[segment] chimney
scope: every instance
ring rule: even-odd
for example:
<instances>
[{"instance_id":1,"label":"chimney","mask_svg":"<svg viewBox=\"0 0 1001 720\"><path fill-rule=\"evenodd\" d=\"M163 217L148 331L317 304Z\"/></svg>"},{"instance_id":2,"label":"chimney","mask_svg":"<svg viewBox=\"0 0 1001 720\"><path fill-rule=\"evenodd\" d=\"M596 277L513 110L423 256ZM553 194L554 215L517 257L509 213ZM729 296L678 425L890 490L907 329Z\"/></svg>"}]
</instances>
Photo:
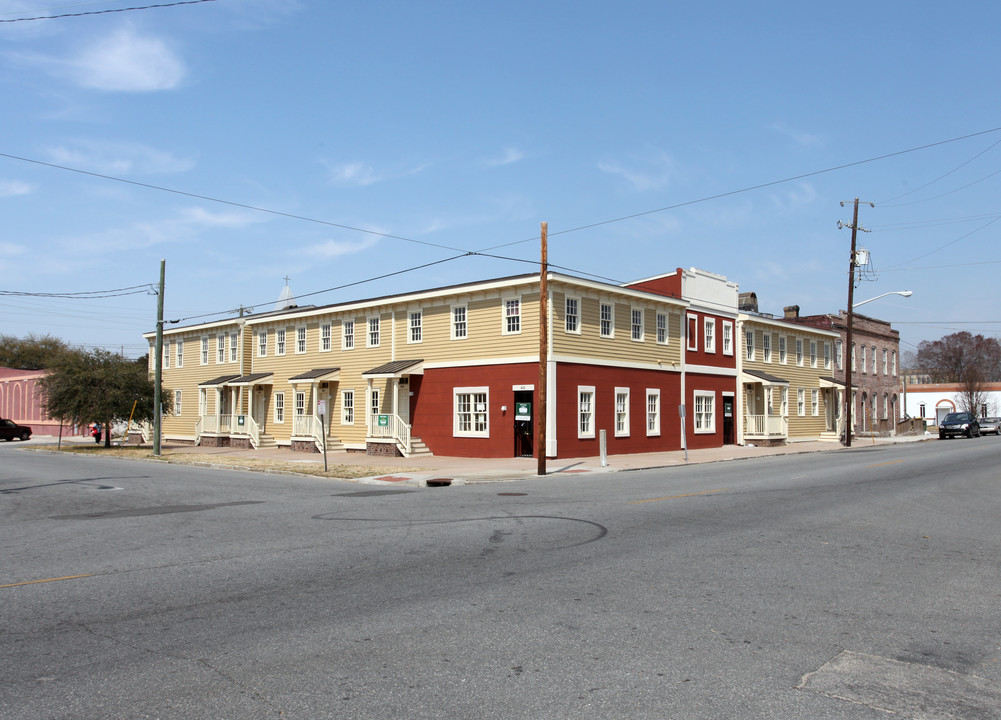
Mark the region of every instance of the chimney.
<instances>
[{"instance_id":1,"label":"chimney","mask_svg":"<svg viewBox=\"0 0 1001 720\"><path fill-rule=\"evenodd\" d=\"M758 313L758 304L756 294L753 292L741 292L738 296L738 309L743 312L749 312Z\"/></svg>"},{"instance_id":2,"label":"chimney","mask_svg":"<svg viewBox=\"0 0 1001 720\"><path fill-rule=\"evenodd\" d=\"M784 319L795 319L799 318L799 314L800 308L798 305L793 305L784 307Z\"/></svg>"}]
</instances>

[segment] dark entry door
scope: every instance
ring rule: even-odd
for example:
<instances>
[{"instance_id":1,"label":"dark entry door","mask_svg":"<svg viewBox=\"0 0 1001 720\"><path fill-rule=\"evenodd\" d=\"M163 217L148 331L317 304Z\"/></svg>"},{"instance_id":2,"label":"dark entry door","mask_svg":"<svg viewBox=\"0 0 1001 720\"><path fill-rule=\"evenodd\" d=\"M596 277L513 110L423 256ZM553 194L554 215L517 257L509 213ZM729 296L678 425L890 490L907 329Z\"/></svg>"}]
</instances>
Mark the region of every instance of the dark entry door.
<instances>
[{"instance_id":1,"label":"dark entry door","mask_svg":"<svg viewBox=\"0 0 1001 720\"><path fill-rule=\"evenodd\" d=\"M723 444L734 444L734 398L730 397L723 397Z\"/></svg>"},{"instance_id":2,"label":"dark entry door","mask_svg":"<svg viewBox=\"0 0 1001 720\"><path fill-rule=\"evenodd\" d=\"M534 453L534 429L533 420L534 414L533 391L515 391L514 396L514 457L532 457Z\"/></svg>"}]
</instances>

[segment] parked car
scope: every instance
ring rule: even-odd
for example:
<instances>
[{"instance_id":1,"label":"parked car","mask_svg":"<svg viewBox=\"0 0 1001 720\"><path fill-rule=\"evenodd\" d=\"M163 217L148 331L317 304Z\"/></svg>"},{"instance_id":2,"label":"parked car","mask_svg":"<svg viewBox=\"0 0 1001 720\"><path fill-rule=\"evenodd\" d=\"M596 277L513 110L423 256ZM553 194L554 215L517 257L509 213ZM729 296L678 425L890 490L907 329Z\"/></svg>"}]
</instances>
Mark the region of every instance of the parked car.
<instances>
[{"instance_id":1,"label":"parked car","mask_svg":"<svg viewBox=\"0 0 1001 720\"><path fill-rule=\"evenodd\" d=\"M983 417L978 420L981 434L989 434L1001 435L1001 417Z\"/></svg>"},{"instance_id":2,"label":"parked car","mask_svg":"<svg viewBox=\"0 0 1001 720\"><path fill-rule=\"evenodd\" d=\"M19 439L26 442L32 434L32 430L29 426L19 425L8 419L0 419L0 438L7 441L11 441L15 439Z\"/></svg>"},{"instance_id":3,"label":"parked car","mask_svg":"<svg viewBox=\"0 0 1001 720\"><path fill-rule=\"evenodd\" d=\"M939 438L944 439L948 437L959 436L964 435L971 438L975 436L980 437L980 426L977 419L972 413L966 412L960 412L958 413L948 413L939 426Z\"/></svg>"}]
</instances>

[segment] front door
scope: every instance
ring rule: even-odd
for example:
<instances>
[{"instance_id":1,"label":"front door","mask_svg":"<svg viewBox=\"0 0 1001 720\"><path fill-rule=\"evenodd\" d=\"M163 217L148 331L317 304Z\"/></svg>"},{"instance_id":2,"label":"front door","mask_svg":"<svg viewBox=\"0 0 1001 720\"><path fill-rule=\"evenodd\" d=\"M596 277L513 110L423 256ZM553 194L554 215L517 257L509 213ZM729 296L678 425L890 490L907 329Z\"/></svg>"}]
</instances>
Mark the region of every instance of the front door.
<instances>
[{"instance_id":1,"label":"front door","mask_svg":"<svg viewBox=\"0 0 1001 720\"><path fill-rule=\"evenodd\" d=\"M723 443L726 445L734 443L734 397L724 396L723 399Z\"/></svg>"},{"instance_id":2,"label":"front door","mask_svg":"<svg viewBox=\"0 0 1001 720\"><path fill-rule=\"evenodd\" d=\"M401 420L408 425L411 423L410 414L410 386L408 377L400 377L397 382L397 413Z\"/></svg>"},{"instance_id":3,"label":"front door","mask_svg":"<svg viewBox=\"0 0 1001 720\"><path fill-rule=\"evenodd\" d=\"M533 402L533 391L515 391L514 396L514 457L534 457L534 436L533 413L535 409Z\"/></svg>"}]
</instances>

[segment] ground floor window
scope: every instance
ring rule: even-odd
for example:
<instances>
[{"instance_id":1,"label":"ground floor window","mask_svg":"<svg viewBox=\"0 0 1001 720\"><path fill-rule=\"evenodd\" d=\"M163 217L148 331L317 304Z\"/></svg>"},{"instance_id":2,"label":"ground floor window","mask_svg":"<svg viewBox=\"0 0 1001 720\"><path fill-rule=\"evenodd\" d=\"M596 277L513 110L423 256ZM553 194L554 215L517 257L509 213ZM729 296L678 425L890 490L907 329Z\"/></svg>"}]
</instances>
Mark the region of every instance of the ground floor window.
<instances>
[{"instance_id":1,"label":"ground floor window","mask_svg":"<svg viewBox=\"0 0 1001 720\"><path fill-rule=\"evenodd\" d=\"M714 393L708 392L695 391L694 395L695 409L695 424L694 429L696 433L711 433L715 432L715 424L714 403L715 397Z\"/></svg>"},{"instance_id":2,"label":"ground floor window","mask_svg":"<svg viewBox=\"0 0 1001 720\"><path fill-rule=\"evenodd\" d=\"M174 406L173 411L175 416L180 416L182 413L182 390L174 390Z\"/></svg>"},{"instance_id":3,"label":"ground floor window","mask_svg":"<svg viewBox=\"0 0 1001 720\"><path fill-rule=\"evenodd\" d=\"M488 410L488 388L484 387L477 388L454 388L454 435L458 437L489 437Z\"/></svg>"},{"instance_id":4,"label":"ground floor window","mask_svg":"<svg viewBox=\"0 0 1001 720\"><path fill-rule=\"evenodd\" d=\"M595 388L592 386L578 386L578 438L595 438L594 406Z\"/></svg>"},{"instance_id":5,"label":"ground floor window","mask_svg":"<svg viewBox=\"0 0 1001 720\"><path fill-rule=\"evenodd\" d=\"M615 388L615 437L627 437L630 433L629 410L629 399L630 393L628 388Z\"/></svg>"},{"instance_id":6,"label":"ground floor window","mask_svg":"<svg viewBox=\"0 0 1001 720\"><path fill-rule=\"evenodd\" d=\"M354 390L344 390L342 393L342 425L354 425Z\"/></svg>"},{"instance_id":7,"label":"ground floor window","mask_svg":"<svg viewBox=\"0 0 1001 720\"><path fill-rule=\"evenodd\" d=\"M819 415L819 409L820 405L819 398L819 389L811 389L811 403L812 415L817 416Z\"/></svg>"},{"instance_id":8,"label":"ground floor window","mask_svg":"<svg viewBox=\"0 0 1001 720\"><path fill-rule=\"evenodd\" d=\"M660 389L646 389L646 400L647 436L660 436Z\"/></svg>"},{"instance_id":9,"label":"ground floor window","mask_svg":"<svg viewBox=\"0 0 1001 720\"><path fill-rule=\"evenodd\" d=\"M285 407L284 400L284 392L276 392L274 395L274 419L275 423L284 423L284 411Z\"/></svg>"}]
</instances>

